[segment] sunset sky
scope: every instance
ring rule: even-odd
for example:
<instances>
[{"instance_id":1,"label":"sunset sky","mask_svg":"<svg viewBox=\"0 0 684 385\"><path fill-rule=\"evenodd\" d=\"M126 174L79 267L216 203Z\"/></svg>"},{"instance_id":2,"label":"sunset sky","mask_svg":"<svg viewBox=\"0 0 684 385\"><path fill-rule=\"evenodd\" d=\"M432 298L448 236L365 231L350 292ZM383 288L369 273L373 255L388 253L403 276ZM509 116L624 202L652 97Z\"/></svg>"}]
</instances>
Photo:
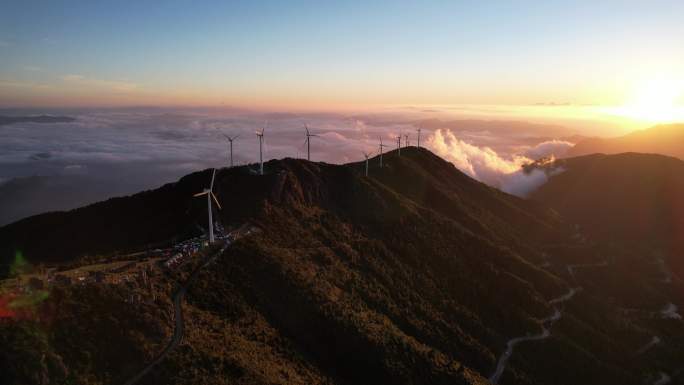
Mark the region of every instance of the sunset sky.
<instances>
[{"instance_id":1,"label":"sunset sky","mask_svg":"<svg viewBox=\"0 0 684 385\"><path fill-rule=\"evenodd\" d=\"M235 106L257 108L326 109L355 108L391 105L512 105L557 104L615 106L639 104L639 108L616 110L620 115L655 120L675 120L672 106L682 105L682 82L684 78L683 1L489 2L441 1L424 2L378 1L337 4L315 1L268 2L188 1L159 2L141 1L96 2L92 1L24 1L5 4L0 15L0 106L121 106L144 105L179 106Z\"/></svg>"},{"instance_id":2,"label":"sunset sky","mask_svg":"<svg viewBox=\"0 0 684 385\"><path fill-rule=\"evenodd\" d=\"M523 196L547 177L524 174L522 166L540 158L562 157L583 138L617 136L663 123L684 122L684 2L680 1L506 1L366 1L362 2L298 1L59 1L6 1L0 8L0 116L45 114L64 115L74 120L51 124L26 121L0 125L0 189L39 176L59 186L88 185L94 195L79 198L81 204L159 186L196 170L226 165L228 146L223 135L241 135L234 145L237 164L255 164L260 146L254 130L268 125L263 151L265 159L304 156L304 124L318 135L311 145L312 160L336 163L359 161L365 152L377 153L380 138L394 146L398 134L417 142L417 128L422 129L422 144L472 177L505 191Z\"/></svg>"}]
</instances>

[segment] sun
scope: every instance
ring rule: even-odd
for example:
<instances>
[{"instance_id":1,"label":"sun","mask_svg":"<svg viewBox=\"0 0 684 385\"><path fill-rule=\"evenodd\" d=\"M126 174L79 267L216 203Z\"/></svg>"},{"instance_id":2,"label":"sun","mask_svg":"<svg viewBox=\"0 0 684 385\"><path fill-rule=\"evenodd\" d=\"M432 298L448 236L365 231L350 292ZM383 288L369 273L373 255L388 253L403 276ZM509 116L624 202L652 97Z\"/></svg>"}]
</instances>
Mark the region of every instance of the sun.
<instances>
[{"instance_id":1,"label":"sun","mask_svg":"<svg viewBox=\"0 0 684 385\"><path fill-rule=\"evenodd\" d=\"M681 99L684 94L684 82L680 80L670 79L662 77L657 77L644 82L635 87L631 96L625 104L615 110L618 115L642 121L657 123L668 123L678 121L684 121L684 106L681 102Z\"/></svg>"}]
</instances>

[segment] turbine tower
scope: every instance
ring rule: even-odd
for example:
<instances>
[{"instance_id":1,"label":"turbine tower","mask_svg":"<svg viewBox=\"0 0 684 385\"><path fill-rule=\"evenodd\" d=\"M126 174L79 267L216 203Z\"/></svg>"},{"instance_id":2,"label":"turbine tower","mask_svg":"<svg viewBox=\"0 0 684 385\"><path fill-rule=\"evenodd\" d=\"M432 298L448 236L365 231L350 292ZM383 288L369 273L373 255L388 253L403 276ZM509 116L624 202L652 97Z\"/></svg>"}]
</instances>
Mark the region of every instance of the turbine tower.
<instances>
[{"instance_id":1,"label":"turbine tower","mask_svg":"<svg viewBox=\"0 0 684 385\"><path fill-rule=\"evenodd\" d=\"M421 148L420 147L420 140L421 128L417 128L417 147Z\"/></svg>"},{"instance_id":2,"label":"turbine tower","mask_svg":"<svg viewBox=\"0 0 684 385\"><path fill-rule=\"evenodd\" d=\"M263 151L262 149L263 145L264 135L265 128L262 128L261 132L257 131L256 134L259 140L259 147L260 167L260 175L264 175L263 166Z\"/></svg>"},{"instance_id":3,"label":"turbine tower","mask_svg":"<svg viewBox=\"0 0 684 385\"><path fill-rule=\"evenodd\" d=\"M209 189L204 189L204 191L196 194L195 193L194 197L199 197L205 195L207 196L208 216L209 242L210 244L214 242L214 230L212 212L212 198L220 210L222 208L213 192L213 186L215 178L216 170L217 169L213 169L212 177Z\"/></svg>"},{"instance_id":4,"label":"turbine tower","mask_svg":"<svg viewBox=\"0 0 684 385\"><path fill-rule=\"evenodd\" d=\"M380 136L379 152L380 158L379 156L380 164L380 168L384 167L383 166L383 161L382 157L383 153L383 148L387 147L387 145L385 145L382 143L382 139Z\"/></svg>"},{"instance_id":5,"label":"turbine tower","mask_svg":"<svg viewBox=\"0 0 684 385\"><path fill-rule=\"evenodd\" d=\"M227 135L223 134L223 135L229 142L230 155L229 156L230 168L234 167L233 166L233 141L239 137L239 135L238 135L231 137Z\"/></svg>"},{"instance_id":6,"label":"turbine tower","mask_svg":"<svg viewBox=\"0 0 684 385\"><path fill-rule=\"evenodd\" d=\"M401 140L402 136L400 133L397 137L397 142L398 156L400 156L401 152Z\"/></svg>"},{"instance_id":7,"label":"turbine tower","mask_svg":"<svg viewBox=\"0 0 684 385\"><path fill-rule=\"evenodd\" d=\"M312 134L309 132L308 125L305 124L304 127L306 131L306 135L307 153L307 160L310 161L310 138L312 137L316 137L319 135L313 134Z\"/></svg>"},{"instance_id":8,"label":"turbine tower","mask_svg":"<svg viewBox=\"0 0 684 385\"><path fill-rule=\"evenodd\" d=\"M408 147L410 145L409 138L409 134L406 134L405 137L405 147Z\"/></svg>"}]
</instances>

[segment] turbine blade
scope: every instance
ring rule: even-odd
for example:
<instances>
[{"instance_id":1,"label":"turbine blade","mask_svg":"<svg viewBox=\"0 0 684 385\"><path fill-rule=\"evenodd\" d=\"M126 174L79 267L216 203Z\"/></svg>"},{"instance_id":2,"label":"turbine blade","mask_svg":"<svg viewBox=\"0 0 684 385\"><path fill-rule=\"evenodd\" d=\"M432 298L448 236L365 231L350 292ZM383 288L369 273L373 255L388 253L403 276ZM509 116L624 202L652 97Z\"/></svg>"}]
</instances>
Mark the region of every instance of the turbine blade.
<instances>
[{"instance_id":1,"label":"turbine blade","mask_svg":"<svg viewBox=\"0 0 684 385\"><path fill-rule=\"evenodd\" d=\"M201 192L193 195L193 197L197 197L205 195L209 193L209 191L203 191L205 192Z\"/></svg>"},{"instance_id":2,"label":"turbine blade","mask_svg":"<svg viewBox=\"0 0 684 385\"><path fill-rule=\"evenodd\" d=\"M216 204L221 211L222 208L219 202L218 202L217 198L213 192L210 192L211 196Z\"/></svg>"}]
</instances>

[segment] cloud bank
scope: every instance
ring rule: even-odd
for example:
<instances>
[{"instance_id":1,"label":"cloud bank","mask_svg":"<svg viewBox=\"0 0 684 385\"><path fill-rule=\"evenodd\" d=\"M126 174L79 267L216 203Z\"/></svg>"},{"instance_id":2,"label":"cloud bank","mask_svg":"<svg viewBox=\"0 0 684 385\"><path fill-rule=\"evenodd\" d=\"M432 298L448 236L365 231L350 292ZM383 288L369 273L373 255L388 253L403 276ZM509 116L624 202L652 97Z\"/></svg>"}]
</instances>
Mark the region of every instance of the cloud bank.
<instances>
[{"instance_id":1,"label":"cloud bank","mask_svg":"<svg viewBox=\"0 0 684 385\"><path fill-rule=\"evenodd\" d=\"M539 169L534 169L529 172L523 171L523 166L542 158L555 157L561 156L573 145L569 142L558 140L545 141L532 146L524 147L521 154L512 153L507 156L503 156L487 146L477 146L460 139L449 129L437 129L427 140L426 145L437 154L451 162L462 171L472 177L506 192L520 196L525 196L530 192L547 181L549 173Z\"/></svg>"}]
</instances>

